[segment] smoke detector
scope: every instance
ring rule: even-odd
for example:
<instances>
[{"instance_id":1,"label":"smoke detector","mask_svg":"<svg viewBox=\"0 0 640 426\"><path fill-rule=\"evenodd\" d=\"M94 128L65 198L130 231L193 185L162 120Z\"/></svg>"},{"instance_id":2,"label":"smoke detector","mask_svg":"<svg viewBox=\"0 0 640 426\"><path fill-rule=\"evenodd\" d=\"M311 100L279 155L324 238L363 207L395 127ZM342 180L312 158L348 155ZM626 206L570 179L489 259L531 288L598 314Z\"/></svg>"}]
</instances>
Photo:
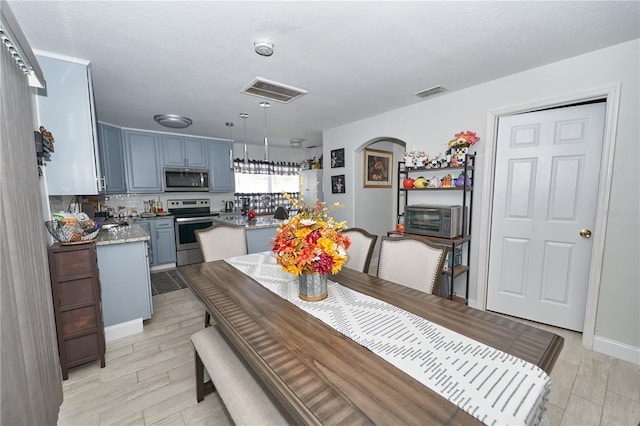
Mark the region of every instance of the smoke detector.
<instances>
[{"instance_id":1,"label":"smoke detector","mask_svg":"<svg viewBox=\"0 0 640 426\"><path fill-rule=\"evenodd\" d=\"M273 53L273 47L274 47L273 43L266 41L255 41L254 44L254 49L256 53L262 56L271 56Z\"/></svg>"}]
</instances>

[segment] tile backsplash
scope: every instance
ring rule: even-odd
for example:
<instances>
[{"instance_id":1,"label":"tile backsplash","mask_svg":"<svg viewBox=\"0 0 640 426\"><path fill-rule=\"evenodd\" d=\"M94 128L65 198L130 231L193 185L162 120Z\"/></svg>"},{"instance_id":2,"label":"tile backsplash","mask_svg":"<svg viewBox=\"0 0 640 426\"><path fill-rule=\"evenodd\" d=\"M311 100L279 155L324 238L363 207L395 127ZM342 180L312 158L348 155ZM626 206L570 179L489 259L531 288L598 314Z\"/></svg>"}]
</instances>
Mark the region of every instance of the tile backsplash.
<instances>
[{"instance_id":1,"label":"tile backsplash","mask_svg":"<svg viewBox=\"0 0 640 426\"><path fill-rule=\"evenodd\" d=\"M116 194L93 196L49 196L49 203L51 212L68 211L73 211L74 204L85 202L98 200L100 204L110 208L117 213L119 205L123 207L129 212L134 208L141 214L144 210L144 201L152 199L156 201L160 198L166 211L168 205L167 201L171 199L209 199L211 211L219 211L224 209L225 201L234 201L234 193L159 193L157 194Z\"/></svg>"}]
</instances>

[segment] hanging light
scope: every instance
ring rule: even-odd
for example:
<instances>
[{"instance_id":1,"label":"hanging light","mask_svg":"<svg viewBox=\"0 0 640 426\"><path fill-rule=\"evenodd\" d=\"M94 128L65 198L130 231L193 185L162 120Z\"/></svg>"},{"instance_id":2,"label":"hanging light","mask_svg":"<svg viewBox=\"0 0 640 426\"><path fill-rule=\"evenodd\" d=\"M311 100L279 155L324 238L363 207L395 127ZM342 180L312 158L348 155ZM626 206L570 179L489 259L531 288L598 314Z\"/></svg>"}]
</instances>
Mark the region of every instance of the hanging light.
<instances>
[{"instance_id":1,"label":"hanging light","mask_svg":"<svg viewBox=\"0 0 640 426\"><path fill-rule=\"evenodd\" d=\"M247 146L246 125L246 119L250 117L248 113L240 113L240 117L243 119L244 129L244 144L243 148L244 154L244 160L245 164L247 163L248 159Z\"/></svg>"},{"instance_id":2,"label":"hanging light","mask_svg":"<svg viewBox=\"0 0 640 426\"><path fill-rule=\"evenodd\" d=\"M232 122L225 122L225 124L229 129L229 139L232 143L233 142L232 133L232 128L234 125L234 123Z\"/></svg>"},{"instance_id":3,"label":"hanging light","mask_svg":"<svg viewBox=\"0 0 640 426\"><path fill-rule=\"evenodd\" d=\"M265 134L264 138L265 156L265 161L269 161L268 139L267 134L267 115L266 110L272 105L268 102L260 102L260 106L264 109L265 123Z\"/></svg>"}]
</instances>

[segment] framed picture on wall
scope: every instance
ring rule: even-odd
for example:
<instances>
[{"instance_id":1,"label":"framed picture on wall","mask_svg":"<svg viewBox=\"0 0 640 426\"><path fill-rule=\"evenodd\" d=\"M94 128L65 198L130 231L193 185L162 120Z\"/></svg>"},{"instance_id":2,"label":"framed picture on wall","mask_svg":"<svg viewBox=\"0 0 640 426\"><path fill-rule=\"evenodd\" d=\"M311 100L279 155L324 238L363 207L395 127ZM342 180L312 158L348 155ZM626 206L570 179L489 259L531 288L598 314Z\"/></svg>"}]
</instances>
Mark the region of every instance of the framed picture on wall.
<instances>
[{"instance_id":1,"label":"framed picture on wall","mask_svg":"<svg viewBox=\"0 0 640 426\"><path fill-rule=\"evenodd\" d=\"M392 188L392 176L393 152L367 148L363 152L364 157L363 160L363 188Z\"/></svg>"},{"instance_id":2,"label":"framed picture on wall","mask_svg":"<svg viewBox=\"0 0 640 426\"><path fill-rule=\"evenodd\" d=\"M344 148L340 148L342 149L331 150L331 168L336 168L343 167L345 166L344 155Z\"/></svg>"},{"instance_id":3,"label":"framed picture on wall","mask_svg":"<svg viewBox=\"0 0 640 426\"><path fill-rule=\"evenodd\" d=\"M345 193L345 174L341 175L331 176L331 183L332 193Z\"/></svg>"}]
</instances>

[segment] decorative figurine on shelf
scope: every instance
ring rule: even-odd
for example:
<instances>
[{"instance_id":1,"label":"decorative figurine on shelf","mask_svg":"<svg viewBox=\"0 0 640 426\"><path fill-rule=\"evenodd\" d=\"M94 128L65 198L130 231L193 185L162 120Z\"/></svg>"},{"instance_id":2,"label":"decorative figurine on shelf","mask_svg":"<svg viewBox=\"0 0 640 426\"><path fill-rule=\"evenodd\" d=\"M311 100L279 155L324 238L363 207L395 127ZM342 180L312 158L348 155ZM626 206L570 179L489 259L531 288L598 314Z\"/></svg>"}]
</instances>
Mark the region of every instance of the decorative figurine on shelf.
<instances>
[{"instance_id":1,"label":"decorative figurine on shelf","mask_svg":"<svg viewBox=\"0 0 640 426\"><path fill-rule=\"evenodd\" d=\"M440 166L440 153L437 153L435 156L431 157L427 165L427 168L439 168Z\"/></svg>"},{"instance_id":2,"label":"decorative figurine on shelf","mask_svg":"<svg viewBox=\"0 0 640 426\"><path fill-rule=\"evenodd\" d=\"M441 183L439 178L435 176L434 176L428 181L427 188L439 188L441 187Z\"/></svg>"},{"instance_id":3,"label":"decorative figurine on shelf","mask_svg":"<svg viewBox=\"0 0 640 426\"><path fill-rule=\"evenodd\" d=\"M466 148L453 148L452 151L453 151L451 161L451 166L454 167L460 167L464 166L464 164L468 148L464 147Z\"/></svg>"},{"instance_id":4,"label":"decorative figurine on shelf","mask_svg":"<svg viewBox=\"0 0 640 426\"><path fill-rule=\"evenodd\" d=\"M451 188L452 186L452 177L450 174L446 174L448 175L443 176L441 182L443 188Z\"/></svg>"},{"instance_id":5,"label":"decorative figurine on shelf","mask_svg":"<svg viewBox=\"0 0 640 426\"><path fill-rule=\"evenodd\" d=\"M465 179L466 181L466 186L469 187L471 186L471 179L465 176L464 171L460 173L460 175L456 178L455 182L455 186L458 187L464 187L465 185Z\"/></svg>"},{"instance_id":6,"label":"decorative figurine on shelf","mask_svg":"<svg viewBox=\"0 0 640 426\"><path fill-rule=\"evenodd\" d=\"M448 142L448 145L452 150L451 166L456 167L463 167L468 149L468 148L479 141L480 139L475 132L467 131L461 132L455 134L453 139Z\"/></svg>"}]
</instances>

